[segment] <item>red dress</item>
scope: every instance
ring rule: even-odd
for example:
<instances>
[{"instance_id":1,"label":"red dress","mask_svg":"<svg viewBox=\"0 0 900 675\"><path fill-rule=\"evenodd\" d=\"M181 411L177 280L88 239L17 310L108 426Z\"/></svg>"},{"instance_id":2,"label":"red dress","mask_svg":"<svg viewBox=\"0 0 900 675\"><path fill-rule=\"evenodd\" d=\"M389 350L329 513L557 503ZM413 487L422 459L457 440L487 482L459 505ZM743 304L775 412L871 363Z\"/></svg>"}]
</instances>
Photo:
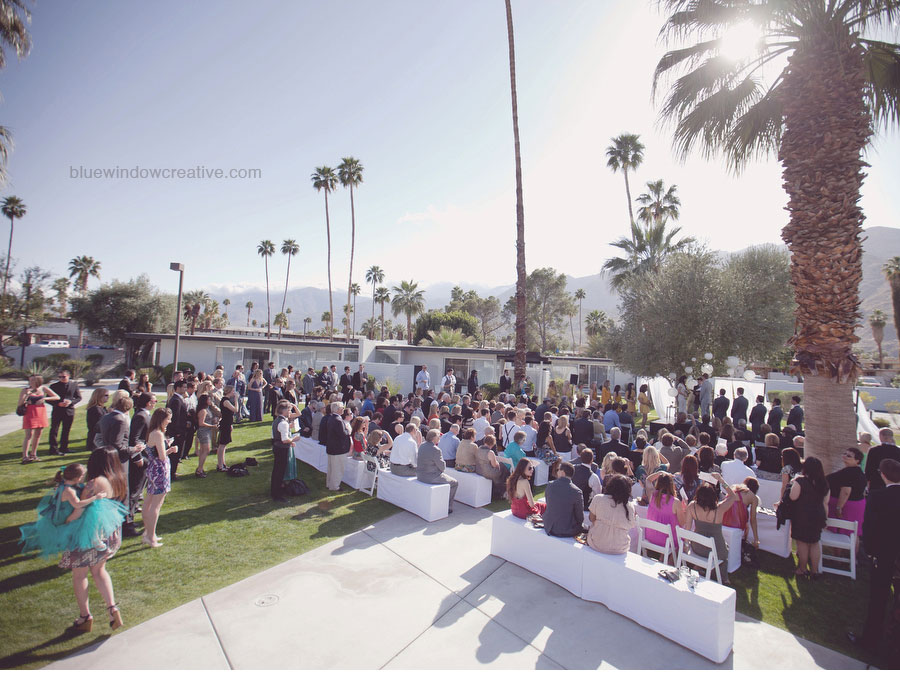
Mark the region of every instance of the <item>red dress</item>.
<instances>
[{"instance_id":1,"label":"red dress","mask_svg":"<svg viewBox=\"0 0 900 675\"><path fill-rule=\"evenodd\" d=\"M529 516L535 514L543 515L546 508L546 504L541 502L536 502L533 508L530 504L529 505L527 496L522 496L524 497L511 499L511 508L512 514L520 518L525 519Z\"/></svg>"},{"instance_id":2,"label":"red dress","mask_svg":"<svg viewBox=\"0 0 900 675\"><path fill-rule=\"evenodd\" d=\"M45 428L49 426L43 392L27 396L25 400L26 408L23 418L23 429Z\"/></svg>"}]
</instances>

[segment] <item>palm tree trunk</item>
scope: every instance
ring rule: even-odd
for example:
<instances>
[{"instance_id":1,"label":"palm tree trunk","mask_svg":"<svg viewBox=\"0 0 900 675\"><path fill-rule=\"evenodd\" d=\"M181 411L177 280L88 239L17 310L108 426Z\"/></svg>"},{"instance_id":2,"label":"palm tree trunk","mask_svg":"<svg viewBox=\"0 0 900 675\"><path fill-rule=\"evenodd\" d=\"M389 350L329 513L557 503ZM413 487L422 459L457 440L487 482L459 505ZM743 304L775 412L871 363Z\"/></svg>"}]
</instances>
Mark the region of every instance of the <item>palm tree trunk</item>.
<instances>
[{"instance_id":1,"label":"palm tree trunk","mask_svg":"<svg viewBox=\"0 0 900 675\"><path fill-rule=\"evenodd\" d=\"M10 220L10 232L7 257L6 261L3 285L3 292L2 296L5 302L10 265L14 226L14 219L11 215Z\"/></svg>"},{"instance_id":2,"label":"palm tree trunk","mask_svg":"<svg viewBox=\"0 0 900 675\"><path fill-rule=\"evenodd\" d=\"M281 312L284 313L286 302L286 296L288 289L289 277L291 262L292 255L288 253L288 261L285 288L282 305Z\"/></svg>"},{"instance_id":3,"label":"palm tree trunk","mask_svg":"<svg viewBox=\"0 0 900 675\"><path fill-rule=\"evenodd\" d=\"M355 335L355 330L356 308L356 297L354 294L353 299L353 305L352 328L352 335Z\"/></svg>"},{"instance_id":4,"label":"palm tree trunk","mask_svg":"<svg viewBox=\"0 0 900 675\"><path fill-rule=\"evenodd\" d=\"M879 368L883 368L883 360L882 345L880 340L877 345L878 349L879 359Z\"/></svg>"},{"instance_id":5,"label":"palm tree trunk","mask_svg":"<svg viewBox=\"0 0 900 675\"><path fill-rule=\"evenodd\" d=\"M247 327L251 326L250 325L250 320L251 308L247 308Z\"/></svg>"},{"instance_id":6,"label":"palm tree trunk","mask_svg":"<svg viewBox=\"0 0 900 675\"><path fill-rule=\"evenodd\" d=\"M575 340L573 322L573 317L574 316L570 315L570 330L572 338L573 349L576 347Z\"/></svg>"},{"instance_id":7,"label":"palm tree trunk","mask_svg":"<svg viewBox=\"0 0 900 675\"><path fill-rule=\"evenodd\" d=\"M583 301L579 300L579 335L578 344L580 348L582 341L582 302Z\"/></svg>"},{"instance_id":8,"label":"palm tree trunk","mask_svg":"<svg viewBox=\"0 0 900 675\"><path fill-rule=\"evenodd\" d=\"M265 262L266 282L267 308L267 315L266 338L270 337L271 322L270 311L269 281L268 268L268 256L264 258ZM193 335L193 329L192 332Z\"/></svg>"},{"instance_id":9,"label":"palm tree trunk","mask_svg":"<svg viewBox=\"0 0 900 675\"><path fill-rule=\"evenodd\" d=\"M411 313L407 313L407 340L408 344L412 344L411 323Z\"/></svg>"},{"instance_id":10,"label":"palm tree trunk","mask_svg":"<svg viewBox=\"0 0 900 675\"><path fill-rule=\"evenodd\" d=\"M383 300L380 304L381 306L381 310L380 314L381 318L381 341L384 341L384 305L384 301Z\"/></svg>"},{"instance_id":11,"label":"palm tree trunk","mask_svg":"<svg viewBox=\"0 0 900 675\"><path fill-rule=\"evenodd\" d=\"M900 339L900 277L892 277L890 280L892 303L895 329L898 339Z\"/></svg>"},{"instance_id":12,"label":"palm tree trunk","mask_svg":"<svg viewBox=\"0 0 900 675\"><path fill-rule=\"evenodd\" d=\"M790 57L784 80L785 95L783 111L785 124L779 155L783 168L783 184L789 197L790 221L781 234L792 252L791 279L797 303L795 333L788 343L797 352L791 373L804 375L804 408L807 420L807 454L819 457L827 473L841 466L841 452L856 444L856 420L851 394L861 367L851 348L859 339L854 332L860 316L858 287L862 277L860 233L864 217L859 205L864 163L861 154L871 135L871 118L864 105L865 69L861 52L846 29L830 25L800 45Z\"/></svg>"},{"instance_id":13,"label":"palm tree trunk","mask_svg":"<svg viewBox=\"0 0 900 675\"><path fill-rule=\"evenodd\" d=\"M325 193L326 225L327 239L327 270L329 293L329 337L333 337L333 302L332 291L331 268L331 252L330 229L330 224L328 202L328 191L326 188Z\"/></svg>"},{"instance_id":14,"label":"palm tree trunk","mask_svg":"<svg viewBox=\"0 0 900 675\"><path fill-rule=\"evenodd\" d=\"M526 282L524 213L520 144L518 124L517 95L515 69L515 52L511 0L505 0L507 21L513 126L515 155L516 193L516 224L517 228L516 249L516 269L517 273L516 290L516 309L515 332L516 338L514 364L514 374L516 382L524 380L526 375L527 326L526 305Z\"/></svg>"},{"instance_id":15,"label":"palm tree trunk","mask_svg":"<svg viewBox=\"0 0 900 675\"><path fill-rule=\"evenodd\" d=\"M369 336L370 339L374 339L375 326L374 322L375 310L375 291L376 283L373 278L373 292L372 307L371 328Z\"/></svg>"},{"instance_id":16,"label":"palm tree trunk","mask_svg":"<svg viewBox=\"0 0 900 675\"><path fill-rule=\"evenodd\" d=\"M347 299L347 304L348 308L346 317L347 321L347 341L350 342L352 333L355 332L355 307L354 310L354 325L351 329L350 309L352 282L352 275L355 245L355 215L353 191L353 184L350 182L351 218L351 249L349 267L348 294Z\"/></svg>"},{"instance_id":17,"label":"palm tree trunk","mask_svg":"<svg viewBox=\"0 0 900 675\"><path fill-rule=\"evenodd\" d=\"M630 223L634 223L633 209L632 204L632 199L630 193L630 188L629 184L627 168L623 166L623 172L625 183L626 189L626 193L628 208L629 213ZM634 244L634 237L633 242Z\"/></svg>"}]
</instances>

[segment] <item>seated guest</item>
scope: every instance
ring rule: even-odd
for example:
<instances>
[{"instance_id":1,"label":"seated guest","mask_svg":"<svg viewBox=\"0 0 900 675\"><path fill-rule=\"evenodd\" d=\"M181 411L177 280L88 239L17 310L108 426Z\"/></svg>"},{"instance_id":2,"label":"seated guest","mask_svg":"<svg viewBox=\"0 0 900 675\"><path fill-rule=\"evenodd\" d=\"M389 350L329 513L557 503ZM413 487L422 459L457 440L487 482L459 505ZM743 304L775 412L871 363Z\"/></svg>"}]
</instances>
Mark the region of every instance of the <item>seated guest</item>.
<instances>
[{"instance_id":1,"label":"seated guest","mask_svg":"<svg viewBox=\"0 0 900 675\"><path fill-rule=\"evenodd\" d=\"M805 437L799 434L794 436L792 440L791 445L798 453L801 458L804 458ZM887 431L891 431L888 428ZM900 456L900 453L897 454Z\"/></svg>"},{"instance_id":2,"label":"seated guest","mask_svg":"<svg viewBox=\"0 0 900 675\"><path fill-rule=\"evenodd\" d=\"M765 446L757 448L756 454L757 458L756 464L757 468L756 474L759 479L781 481L782 462L781 461L781 452L778 447L778 437L774 434L769 433L765 438Z\"/></svg>"},{"instance_id":3,"label":"seated guest","mask_svg":"<svg viewBox=\"0 0 900 675\"><path fill-rule=\"evenodd\" d=\"M866 477L860 466L864 456L860 449L852 446L842 453L843 468L826 476L829 484L830 492L828 507L828 517L832 517L855 522L857 523L857 533L861 536L866 502L865 495ZM828 528L843 534L850 534L849 530L834 528Z\"/></svg>"},{"instance_id":4,"label":"seated guest","mask_svg":"<svg viewBox=\"0 0 900 675\"><path fill-rule=\"evenodd\" d=\"M643 449L642 460L635 472L635 478L642 486L644 492L645 502L649 497L654 487L646 481L648 476L659 471L669 471L668 465L661 462L661 458L659 453L654 446L647 446Z\"/></svg>"},{"instance_id":5,"label":"seated guest","mask_svg":"<svg viewBox=\"0 0 900 675\"><path fill-rule=\"evenodd\" d=\"M460 428L458 424L452 424L448 432L441 437L438 446L441 451L442 456L448 467L454 468L456 464L456 460L458 449L460 443L459 432Z\"/></svg>"},{"instance_id":6,"label":"seated guest","mask_svg":"<svg viewBox=\"0 0 900 675\"><path fill-rule=\"evenodd\" d=\"M525 519L534 514L543 515L547 504L535 502L532 495L530 481L534 471L534 465L526 458L522 458L507 481L507 493L511 506L512 514L520 518Z\"/></svg>"},{"instance_id":7,"label":"seated guest","mask_svg":"<svg viewBox=\"0 0 900 675\"><path fill-rule=\"evenodd\" d=\"M492 481L492 498L496 498L503 494L506 480L510 473L507 465L499 461L494 451L496 446L496 438L491 434L486 434L482 445L477 448L475 456L476 473L487 478Z\"/></svg>"},{"instance_id":8,"label":"seated guest","mask_svg":"<svg viewBox=\"0 0 900 675\"><path fill-rule=\"evenodd\" d=\"M759 483L755 477L747 477L741 483L732 485L736 498L730 509L723 515L722 526L743 530L743 539L747 539L748 532L751 528L754 536L754 545L758 550L759 544L759 537L757 523L757 510L760 505L758 495Z\"/></svg>"},{"instance_id":9,"label":"seated guest","mask_svg":"<svg viewBox=\"0 0 900 675\"><path fill-rule=\"evenodd\" d=\"M469 473L474 473L476 469L476 454L478 447L474 441L476 436L476 432L474 428L468 428L462 431L461 438L456 453L456 465L454 468L459 471Z\"/></svg>"},{"instance_id":10,"label":"seated guest","mask_svg":"<svg viewBox=\"0 0 900 675\"><path fill-rule=\"evenodd\" d=\"M628 551L630 544L629 530L634 526L635 520L634 506L630 502L631 485L626 478L617 475L611 477L603 487L603 494L594 496L590 503L589 516L591 524L587 536L588 546L601 553L612 554L623 554Z\"/></svg>"},{"instance_id":11,"label":"seated guest","mask_svg":"<svg viewBox=\"0 0 900 675\"><path fill-rule=\"evenodd\" d=\"M388 469L390 466L390 455L393 443L392 439L387 432L380 430L373 430L368 433L367 439L366 454L369 458L374 458L377 463L377 467Z\"/></svg>"},{"instance_id":12,"label":"seated guest","mask_svg":"<svg viewBox=\"0 0 900 675\"><path fill-rule=\"evenodd\" d=\"M706 472L708 473L716 470L715 461L714 463L715 455L713 449L707 446L705 446L698 449L696 455L698 462L698 468L700 472Z\"/></svg>"},{"instance_id":13,"label":"seated guest","mask_svg":"<svg viewBox=\"0 0 900 675\"><path fill-rule=\"evenodd\" d=\"M571 537L584 532L583 523L583 497L581 492L572 481L574 474L574 466L568 462L560 462L556 479L549 483L545 492L547 506L543 515L544 529L547 535L561 537Z\"/></svg>"},{"instance_id":14,"label":"seated guest","mask_svg":"<svg viewBox=\"0 0 900 675\"><path fill-rule=\"evenodd\" d=\"M526 456L524 451L521 447L521 443L525 441L526 435L525 431L517 430L512 436L512 440L508 443L503 451L498 455L498 459L502 462L508 464L511 470L518 464L519 460Z\"/></svg>"},{"instance_id":15,"label":"seated guest","mask_svg":"<svg viewBox=\"0 0 900 675\"><path fill-rule=\"evenodd\" d=\"M458 481L444 473L446 464L442 456L441 451L437 445L442 434L436 429L430 429L427 434L425 442L420 445L417 452L416 477L418 481L429 484L449 484L450 488L448 511L452 514L454 500L458 487Z\"/></svg>"},{"instance_id":16,"label":"seated guest","mask_svg":"<svg viewBox=\"0 0 900 675\"><path fill-rule=\"evenodd\" d=\"M600 476L602 482L606 480L608 476L613 475L612 463L617 459L621 459L614 453L609 453L604 455L601 461Z\"/></svg>"},{"instance_id":17,"label":"seated guest","mask_svg":"<svg viewBox=\"0 0 900 675\"><path fill-rule=\"evenodd\" d=\"M592 443L594 436L594 426L590 418L589 410L582 408L578 410L575 421L571 424L572 441L574 445L582 444L589 445Z\"/></svg>"},{"instance_id":18,"label":"seated guest","mask_svg":"<svg viewBox=\"0 0 900 675\"><path fill-rule=\"evenodd\" d=\"M781 450L781 465L780 474L781 490L780 494L783 494L790 482L802 469L802 460L795 448L786 448Z\"/></svg>"},{"instance_id":19,"label":"seated guest","mask_svg":"<svg viewBox=\"0 0 900 675\"><path fill-rule=\"evenodd\" d=\"M668 433L663 433L661 441L660 453L668 465L671 472L676 473L680 471L683 459L690 454L690 450L686 443L672 434Z\"/></svg>"},{"instance_id":20,"label":"seated guest","mask_svg":"<svg viewBox=\"0 0 900 675\"><path fill-rule=\"evenodd\" d=\"M671 527L671 539L673 556L677 556L678 540L675 527L683 525L685 504L677 498L675 484L672 475L664 471L658 471L648 476L646 483L650 491L647 515L648 519ZM646 528L643 535L649 542L658 546L665 546L665 534Z\"/></svg>"},{"instance_id":21,"label":"seated guest","mask_svg":"<svg viewBox=\"0 0 900 675\"><path fill-rule=\"evenodd\" d=\"M594 447L597 447L606 441L606 430L604 424L603 426L601 411L595 410L592 414L593 438L593 443Z\"/></svg>"},{"instance_id":22,"label":"seated guest","mask_svg":"<svg viewBox=\"0 0 900 675\"><path fill-rule=\"evenodd\" d=\"M681 466L681 471L675 474L674 479L677 491L684 491L682 498L690 502L693 498L700 484L699 475L699 464L696 457L690 455L682 459Z\"/></svg>"},{"instance_id":23,"label":"seated guest","mask_svg":"<svg viewBox=\"0 0 900 675\"><path fill-rule=\"evenodd\" d=\"M621 430L617 427L611 427L606 427L610 439L608 442L601 444L598 450L598 455L601 459L611 452L620 457L624 457L629 449L629 446L621 442Z\"/></svg>"},{"instance_id":24,"label":"seated guest","mask_svg":"<svg viewBox=\"0 0 900 675\"><path fill-rule=\"evenodd\" d=\"M588 510L592 495L601 493L602 488L599 476L599 467L593 463L593 451L588 448L581 448L579 455L579 461L574 464L575 470L573 477L573 483L581 490L584 500L584 510Z\"/></svg>"},{"instance_id":25,"label":"seated guest","mask_svg":"<svg viewBox=\"0 0 900 675\"><path fill-rule=\"evenodd\" d=\"M756 478L754 471L745 464L749 454L746 448L741 447L734 451L734 459L723 461L721 465L721 474L728 484L733 485L742 483L745 478Z\"/></svg>"},{"instance_id":26,"label":"seated guest","mask_svg":"<svg viewBox=\"0 0 900 675\"><path fill-rule=\"evenodd\" d=\"M416 476L416 468L418 445L416 438L419 433L418 424L412 422L405 427L405 432L398 435L394 439L391 454L391 463L390 470L392 474L400 476Z\"/></svg>"},{"instance_id":27,"label":"seated guest","mask_svg":"<svg viewBox=\"0 0 900 675\"><path fill-rule=\"evenodd\" d=\"M722 519L736 499L736 495L732 489L722 478L720 474L714 472L713 476L726 492L726 497L718 502L716 486L704 482L695 489L695 497L686 510L686 529L693 529L697 534L713 538L719 563L719 570L722 583L728 583L727 562L727 548L722 531ZM709 550L705 547L692 543L692 551L699 556L705 556L709 554ZM686 470L684 465L681 470Z\"/></svg>"}]
</instances>

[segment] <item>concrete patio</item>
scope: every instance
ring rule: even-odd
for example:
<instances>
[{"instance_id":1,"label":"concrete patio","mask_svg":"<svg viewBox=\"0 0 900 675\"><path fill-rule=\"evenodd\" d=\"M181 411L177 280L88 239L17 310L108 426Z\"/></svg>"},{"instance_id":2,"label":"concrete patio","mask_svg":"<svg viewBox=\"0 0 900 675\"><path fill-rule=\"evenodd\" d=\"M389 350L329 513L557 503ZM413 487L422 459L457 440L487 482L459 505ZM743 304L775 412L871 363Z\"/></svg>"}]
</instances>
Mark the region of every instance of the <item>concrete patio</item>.
<instances>
[{"instance_id":1,"label":"concrete patio","mask_svg":"<svg viewBox=\"0 0 900 675\"><path fill-rule=\"evenodd\" d=\"M56 669L248 669L252 668L333 669L598 669L860 669L863 663L744 616L737 615L734 653L719 666L599 605L581 600L554 584L490 554L491 512L457 504L450 518L430 524L404 512L168 612L50 666Z\"/></svg>"}]
</instances>

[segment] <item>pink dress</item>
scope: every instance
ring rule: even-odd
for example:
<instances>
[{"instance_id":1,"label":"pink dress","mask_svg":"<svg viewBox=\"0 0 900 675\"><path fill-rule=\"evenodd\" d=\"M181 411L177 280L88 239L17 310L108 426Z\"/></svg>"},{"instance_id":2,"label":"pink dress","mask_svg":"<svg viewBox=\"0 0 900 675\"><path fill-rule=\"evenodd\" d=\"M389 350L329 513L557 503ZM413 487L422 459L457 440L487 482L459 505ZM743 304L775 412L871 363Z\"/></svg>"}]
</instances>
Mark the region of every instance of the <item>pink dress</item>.
<instances>
[{"instance_id":1,"label":"pink dress","mask_svg":"<svg viewBox=\"0 0 900 675\"><path fill-rule=\"evenodd\" d=\"M670 525L672 534L671 539L673 550L677 550L678 541L676 533L676 528L679 524L677 515L673 511L672 503L675 498L670 495L660 495L660 506L656 507L656 493L650 499L648 507L647 518L658 523ZM644 529L644 536L646 540L655 545L660 546L665 546L665 535L654 530L648 529Z\"/></svg>"}]
</instances>

